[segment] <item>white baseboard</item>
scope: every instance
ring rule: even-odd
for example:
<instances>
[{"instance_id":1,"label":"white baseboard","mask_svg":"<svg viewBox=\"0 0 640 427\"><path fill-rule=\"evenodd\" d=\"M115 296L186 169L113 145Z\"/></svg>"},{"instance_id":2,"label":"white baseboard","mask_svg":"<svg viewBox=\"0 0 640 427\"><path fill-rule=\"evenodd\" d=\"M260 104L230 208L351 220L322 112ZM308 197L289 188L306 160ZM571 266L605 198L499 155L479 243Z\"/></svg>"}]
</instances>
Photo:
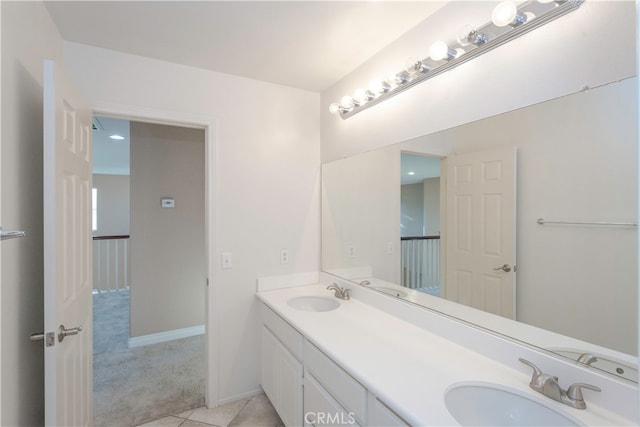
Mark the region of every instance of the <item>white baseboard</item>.
<instances>
[{"instance_id":1,"label":"white baseboard","mask_svg":"<svg viewBox=\"0 0 640 427\"><path fill-rule=\"evenodd\" d=\"M263 393L262 387L254 390L229 397L219 400L218 405L218 406L222 406L222 405L240 400L250 398L257 395Z\"/></svg>"},{"instance_id":2,"label":"white baseboard","mask_svg":"<svg viewBox=\"0 0 640 427\"><path fill-rule=\"evenodd\" d=\"M173 330L152 334L136 337L129 338L128 343L129 348L137 347L164 342L205 334L205 326L201 325L197 326Z\"/></svg>"}]
</instances>

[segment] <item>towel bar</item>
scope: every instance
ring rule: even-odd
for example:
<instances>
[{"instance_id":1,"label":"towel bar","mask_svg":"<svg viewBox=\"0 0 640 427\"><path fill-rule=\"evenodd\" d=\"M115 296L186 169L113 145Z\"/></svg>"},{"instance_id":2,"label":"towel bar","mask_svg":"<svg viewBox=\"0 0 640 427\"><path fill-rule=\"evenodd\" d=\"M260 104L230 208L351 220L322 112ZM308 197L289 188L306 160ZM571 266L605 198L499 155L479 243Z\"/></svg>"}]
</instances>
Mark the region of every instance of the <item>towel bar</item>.
<instances>
[{"instance_id":1,"label":"towel bar","mask_svg":"<svg viewBox=\"0 0 640 427\"><path fill-rule=\"evenodd\" d=\"M547 224L570 225L584 225L607 226L616 226L637 227L637 223L618 222L590 221L592 222L570 221L552 221L546 220L542 218L538 218L537 223L541 225Z\"/></svg>"},{"instance_id":2,"label":"towel bar","mask_svg":"<svg viewBox=\"0 0 640 427\"><path fill-rule=\"evenodd\" d=\"M25 232L20 230L9 231L1 230L0 228L0 240L5 240L23 237L27 236Z\"/></svg>"}]
</instances>

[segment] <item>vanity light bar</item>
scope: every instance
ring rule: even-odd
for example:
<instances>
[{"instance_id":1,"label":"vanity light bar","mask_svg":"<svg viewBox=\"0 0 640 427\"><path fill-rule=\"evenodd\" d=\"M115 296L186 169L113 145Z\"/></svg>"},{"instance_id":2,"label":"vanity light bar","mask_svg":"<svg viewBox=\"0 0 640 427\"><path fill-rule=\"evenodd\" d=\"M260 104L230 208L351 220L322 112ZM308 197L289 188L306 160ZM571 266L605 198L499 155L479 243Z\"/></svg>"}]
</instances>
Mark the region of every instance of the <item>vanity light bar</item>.
<instances>
[{"instance_id":1,"label":"vanity light bar","mask_svg":"<svg viewBox=\"0 0 640 427\"><path fill-rule=\"evenodd\" d=\"M493 14L493 20L476 29L471 29L463 35L463 39L469 44L464 46L459 41L448 45L440 41L433 44L431 50L431 57L415 63L410 72L404 70L400 71L388 80L379 82L375 90L365 90L366 96L361 95L356 97L346 96L338 103L333 103L329 108L333 114L339 114L342 119L350 117L420 83L447 71L521 36L579 8L585 0L530 0L517 7L510 1L505 1L497 5ZM434 52L439 53L434 61ZM507 14L505 20L504 10Z\"/></svg>"}]
</instances>

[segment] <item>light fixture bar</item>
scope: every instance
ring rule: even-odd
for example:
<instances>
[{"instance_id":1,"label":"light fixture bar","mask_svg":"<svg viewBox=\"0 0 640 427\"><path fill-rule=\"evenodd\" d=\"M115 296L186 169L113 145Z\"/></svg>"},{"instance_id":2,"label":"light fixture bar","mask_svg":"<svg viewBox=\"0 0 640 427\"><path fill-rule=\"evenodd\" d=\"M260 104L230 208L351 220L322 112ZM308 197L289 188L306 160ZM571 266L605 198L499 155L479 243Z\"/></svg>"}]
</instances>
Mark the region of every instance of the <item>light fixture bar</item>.
<instances>
[{"instance_id":1,"label":"light fixture bar","mask_svg":"<svg viewBox=\"0 0 640 427\"><path fill-rule=\"evenodd\" d=\"M523 3L517 11L525 11L531 9L537 12L536 8L552 6L549 10L545 11L521 24L514 27L510 27L484 43L480 44L452 59L434 67L426 72L417 74L407 81L361 104L354 106L348 110L342 109L338 112L342 119L346 119L410 88L458 66L546 24L579 8L585 0L561 0L548 4L543 4L534 0ZM491 34L501 30L490 21L476 30L480 33Z\"/></svg>"}]
</instances>

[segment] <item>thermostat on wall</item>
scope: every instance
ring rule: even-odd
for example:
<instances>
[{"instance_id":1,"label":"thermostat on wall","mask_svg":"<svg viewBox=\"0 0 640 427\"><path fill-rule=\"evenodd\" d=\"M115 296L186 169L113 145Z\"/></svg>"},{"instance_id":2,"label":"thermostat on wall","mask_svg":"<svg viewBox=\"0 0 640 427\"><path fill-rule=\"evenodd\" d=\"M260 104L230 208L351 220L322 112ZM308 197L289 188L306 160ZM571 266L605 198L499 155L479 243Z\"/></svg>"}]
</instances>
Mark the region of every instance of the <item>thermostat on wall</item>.
<instances>
[{"instance_id":1,"label":"thermostat on wall","mask_svg":"<svg viewBox=\"0 0 640 427\"><path fill-rule=\"evenodd\" d=\"M173 198L165 198L161 199L161 206L164 208L174 208L175 206L175 202Z\"/></svg>"}]
</instances>

